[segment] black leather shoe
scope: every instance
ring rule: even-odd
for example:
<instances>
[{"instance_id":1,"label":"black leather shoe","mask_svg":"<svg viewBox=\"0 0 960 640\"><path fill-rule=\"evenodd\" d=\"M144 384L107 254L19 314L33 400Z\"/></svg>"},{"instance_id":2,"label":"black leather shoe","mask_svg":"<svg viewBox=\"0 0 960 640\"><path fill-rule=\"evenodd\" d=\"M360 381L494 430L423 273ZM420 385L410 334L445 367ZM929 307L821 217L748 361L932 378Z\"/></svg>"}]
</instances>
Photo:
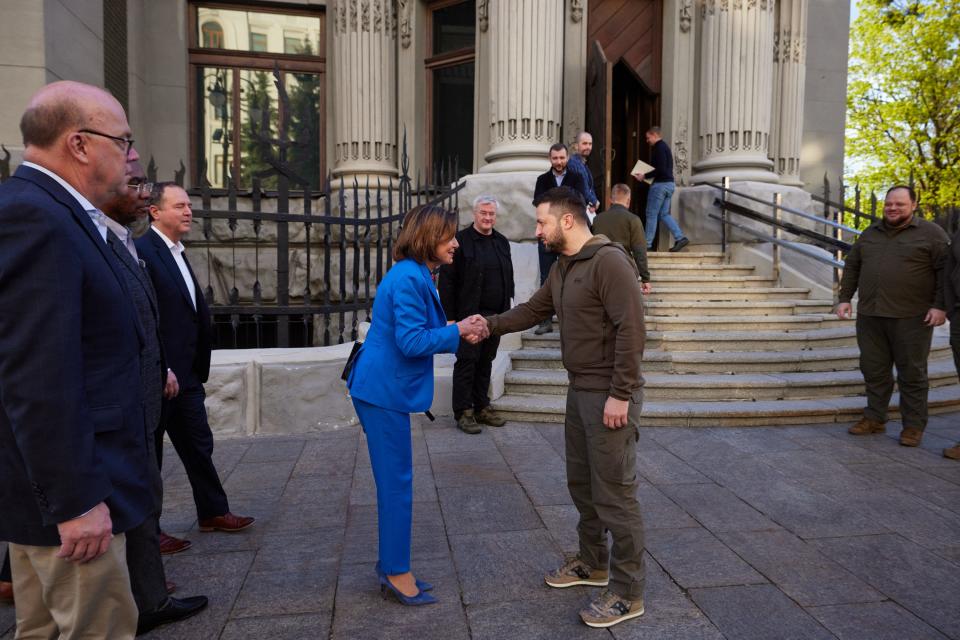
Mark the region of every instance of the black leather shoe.
<instances>
[{"instance_id":1,"label":"black leather shoe","mask_svg":"<svg viewBox=\"0 0 960 640\"><path fill-rule=\"evenodd\" d=\"M158 609L154 611L141 613L139 617L136 635L144 634L162 625L184 620L198 613L208 605L208 598L204 596L195 596L178 599L171 597Z\"/></svg>"}]
</instances>

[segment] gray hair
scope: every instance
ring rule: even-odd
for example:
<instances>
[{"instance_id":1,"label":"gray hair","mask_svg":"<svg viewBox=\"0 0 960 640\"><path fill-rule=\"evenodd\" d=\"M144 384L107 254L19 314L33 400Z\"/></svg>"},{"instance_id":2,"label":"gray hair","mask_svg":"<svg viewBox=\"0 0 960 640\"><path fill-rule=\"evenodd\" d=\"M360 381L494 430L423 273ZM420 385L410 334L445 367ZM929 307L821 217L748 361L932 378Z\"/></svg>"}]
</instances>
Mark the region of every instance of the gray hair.
<instances>
[{"instance_id":1,"label":"gray hair","mask_svg":"<svg viewBox=\"0 0 960 640\"><path fill-rule=\"evenodd\" d=\"M499 202L495 196L488 194L481 194L476 197L473 201L472 206L472 210L476 211L479 206L485 204L493 204L496 210L499 211L500 206Z\"/></svg>"}]
</instances>

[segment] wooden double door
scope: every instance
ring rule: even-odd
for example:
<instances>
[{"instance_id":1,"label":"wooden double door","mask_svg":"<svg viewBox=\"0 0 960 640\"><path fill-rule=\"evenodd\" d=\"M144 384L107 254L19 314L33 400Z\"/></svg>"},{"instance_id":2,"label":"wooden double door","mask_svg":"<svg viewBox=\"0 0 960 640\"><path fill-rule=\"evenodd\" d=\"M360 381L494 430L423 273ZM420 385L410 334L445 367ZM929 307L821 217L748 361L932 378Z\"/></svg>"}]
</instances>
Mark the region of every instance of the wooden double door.
<instances>
[{"instance_id":1,"label":"wooden double door","mask_svg":"<svg viewBox=\"0 0 960 640\"><path fill-rule=\"evenodd\" d=\"M609 191L613 184L624 183L632 188L631 210L640 215L644 211L648 186L629 175L638 159L650 163L650 148L645 139L645 133L652 126L660 126L660 82L662 25L661 0L597 0L591 3L588 18L588 35L591 39L588 55L586 98L586 128L594 137L594 147L589 162L602 208L608 207Z\"/></svg>"}]
</instances>

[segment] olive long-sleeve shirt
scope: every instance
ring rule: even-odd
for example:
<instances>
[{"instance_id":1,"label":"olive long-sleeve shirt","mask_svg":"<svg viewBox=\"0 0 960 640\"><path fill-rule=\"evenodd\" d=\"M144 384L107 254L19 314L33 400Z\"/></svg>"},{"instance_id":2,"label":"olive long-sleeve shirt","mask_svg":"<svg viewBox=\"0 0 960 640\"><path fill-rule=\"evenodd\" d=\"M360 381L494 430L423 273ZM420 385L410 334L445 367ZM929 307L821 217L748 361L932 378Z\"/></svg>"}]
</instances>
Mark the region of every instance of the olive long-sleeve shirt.
<instances>
[{"instance_id":1,"label":"olive long-sleeve shirt","mask_svg":"<svg viewBox=\"0 0 960 640\"><path fill-rule=\"evenodd\" d=\"M910 223L901 229L890 229L884 221L875 222L863 232L846 257L839 297L841 303L850 302L855 292L859 290L858 313L872 316L902 318L924 315L930 308L945 309L943 289L944 271L949 242L948 235L938 226L915 215Z\"/></svg>"}]
</instances>

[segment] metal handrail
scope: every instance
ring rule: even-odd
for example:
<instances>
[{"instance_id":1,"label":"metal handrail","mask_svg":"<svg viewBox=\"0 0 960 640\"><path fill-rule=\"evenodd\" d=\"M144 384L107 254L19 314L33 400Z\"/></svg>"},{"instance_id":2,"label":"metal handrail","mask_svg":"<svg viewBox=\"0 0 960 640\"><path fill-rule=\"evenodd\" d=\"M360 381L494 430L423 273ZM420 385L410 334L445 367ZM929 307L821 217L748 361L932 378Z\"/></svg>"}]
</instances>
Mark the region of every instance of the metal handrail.
<instances>
[{"instance_id":1,"label":"metal handrail","mask_svg":"<svg viewBox=\"0 0 960 640\"><path fill-rule=\"evenodd\" d=\"M807 248L808 245L792 243L767 235L741 224L727 220L726 224L730 225L740 230L781 247L787 248L835 268L842 269L845 265L844 261L824 257ZM722 217L711 212L707 216L716 220L723 221Z\"/></svg>"},{"instance_id":2,"label":"metal handrail","mask_svg":"<svg viewBox=\"0 0 960 640\"><path fill-rule=\"evenodd\" d=\"M764 204L818 223L822 223L828 226L859 236L862 232L856 229L849 227L828 219L812 215L802 211L781 205L774 204L751 195L734 190L717 183L707 182L706 184L736 196Z\"/></svg>"}]
</instances>

